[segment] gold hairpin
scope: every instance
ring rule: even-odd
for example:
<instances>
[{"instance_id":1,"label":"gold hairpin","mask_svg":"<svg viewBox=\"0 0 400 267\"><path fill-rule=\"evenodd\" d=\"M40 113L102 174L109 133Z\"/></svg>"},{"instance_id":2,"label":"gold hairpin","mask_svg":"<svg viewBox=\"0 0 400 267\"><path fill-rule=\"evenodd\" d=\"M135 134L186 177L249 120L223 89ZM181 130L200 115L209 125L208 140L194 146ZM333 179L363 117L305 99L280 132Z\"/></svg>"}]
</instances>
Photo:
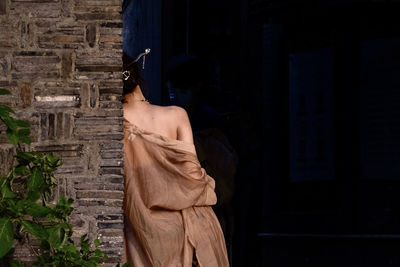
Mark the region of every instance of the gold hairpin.
<instances>
[{"instance_id":1,"label":"gold hairpin","mask_svg":"<svg viewBox=\"0 0 400 267\"><path fill-rule=\"evenodd\" d=\"M144 69L145 63L145 59L146 55L150 53L151 49L149 48L147 48L143 53L139 54L137 58L126 67L127 68L131 66L133 64L139 61L142 56L143 58L142 65L142 69ZM128 80L130 76L130 71L126 70L123 72L122 72L124 81L125 80Z\"/></svg>"}]
</instances>

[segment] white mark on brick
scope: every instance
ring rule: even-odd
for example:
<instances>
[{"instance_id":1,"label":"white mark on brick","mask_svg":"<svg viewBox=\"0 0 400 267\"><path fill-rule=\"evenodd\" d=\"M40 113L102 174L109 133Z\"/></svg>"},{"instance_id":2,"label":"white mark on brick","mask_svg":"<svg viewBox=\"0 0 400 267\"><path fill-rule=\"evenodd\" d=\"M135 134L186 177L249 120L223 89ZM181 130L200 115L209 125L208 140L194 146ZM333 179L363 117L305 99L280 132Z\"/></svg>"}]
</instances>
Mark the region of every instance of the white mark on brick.
<instances>
[{"instance_id":1,"label":"white mark on brick","mask_svg":"<svg viewBox=\"0 0 400 267\"><path fill-rule=\"evenodd\" d=\"M63 101L61 102L70 101L79 101L79 96L62 95L58 95L56 96L35 96L35 100L39 102L52 102Z\"/></svg>"}]
</instances>

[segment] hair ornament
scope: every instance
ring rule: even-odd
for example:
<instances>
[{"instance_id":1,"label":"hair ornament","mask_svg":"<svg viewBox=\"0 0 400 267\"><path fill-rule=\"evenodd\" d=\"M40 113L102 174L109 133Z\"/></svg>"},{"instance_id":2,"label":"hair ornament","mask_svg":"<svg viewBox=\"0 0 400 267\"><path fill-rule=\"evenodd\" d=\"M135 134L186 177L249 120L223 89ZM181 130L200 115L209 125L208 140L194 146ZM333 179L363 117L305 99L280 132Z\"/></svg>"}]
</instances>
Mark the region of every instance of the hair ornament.
<instances>
[{"instance_id":1,"label":"hair ornament","mask_svg":"<svg viewBox=\"0 0 400 267\"><path fill-rule=\"evenodd\" d=\"M142 69L144 69L145 63L145 59L146 55L150 53L151 49L149 48L147 48L143 53L139 54L137 58L127 66L125 67L127 68L131 66L133 64L137 62L143 57L142 65ZM123 72L122 72L124 81L125 80L128 80L130 76L130 71L126 70Z\"/></svg>"}]
</instances>

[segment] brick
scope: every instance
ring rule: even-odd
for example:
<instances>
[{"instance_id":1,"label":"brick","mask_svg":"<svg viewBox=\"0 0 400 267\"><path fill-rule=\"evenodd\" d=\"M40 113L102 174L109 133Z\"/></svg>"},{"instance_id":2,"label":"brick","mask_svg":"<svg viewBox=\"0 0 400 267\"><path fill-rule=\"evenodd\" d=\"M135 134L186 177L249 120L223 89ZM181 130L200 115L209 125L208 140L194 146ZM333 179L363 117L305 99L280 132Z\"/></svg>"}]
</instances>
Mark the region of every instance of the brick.
<instances>
[{"instance_id":1,"label":"brick","mask_svg":"<svg viewBox=\"0 0 400 267\"><path fill-rule=\"evenodd\" d=\"M55 134L55 115L53 114L49 114L48 117L48 139L53 140L54 140Z\"/></svg>"},{"instance_id":2,"label":"brick","mask_svg":"<svg viewBox=\"0 0 400 267\"><path fill-rule=\"evenodd\" d=\"M105 143L101 143L99 144L100 148L101 151L106 150L114 149L118 149L118 150L123 148L123 146L122 142L107 142Z\"/></svg>"},{"instance_id":3,"label":"brick","mask_svg":"<svg viewBox=\"0 0 400 267\"><path fill-rule=\"evenodd\" d=\"M116 91L113 93L122 93L123 82L120 80L117 80L113 81L101 81L99 82L99 86L100 90L101 90L110 88L115 89L120 91Z\"/></svg>"},{"instance_id":4,"label":"brick","mask_svg":"<svg viewBox=\"0 0 400 267\"><path fill-rule=\"evenodd\" d=\"M28 83L24 83L21 87L20 95L22 103L24 108L31 105L33 101L33 94L32 85Z\"/></svg>"},{"instance_id":5,"label":"brick","mask_svg":"<svg viewBox=\"0 0 400 267\"><path fill-rule=\"evenodd\" d=\"M116 206L98 206L92 205L89 210L87 206L81 206L80 203L76 202L73 204L74 210L77 213L85 213L83 214L88 215L107 214L111 213L113 214L117 212L117 209L121 209L121 213L122 212L122 204L120 201L121 205L121 206L118 206L118 201Z\"/></svg>"},{"instance_id":6,"label":"brick","mask_svg":"<svg viewBox=\"0 0 400 267\"><path fill-rule=\"evenodd\" d=\"M40 127L38 125L34 125L32 126L31 127L31 132L30 136L32 143L35 143L39 141L40 134L39 136L40 131Z\"/></svg>"},{"instance_id":7,"label":"brick","mask_svg":"<svg viewBox=\"0 0 400 267\"><path fill-rule=\"evenodd\" d=\"M0 151L0 175L2 176L6 176L8 173L10 169L13 164L14 158L14 156L16 152L15 148L10 145L9 147L3 146L2 144Z\"/></svg>"},{"instance_id":8,"label":"brick","mask_svg":"<svg viewBox=\"0 0 400 267\"><path fill-rule=\"evenodd\" d=\"M74 134L92 134L94 138L97 135L105 135L103 134L110 135L110 136L115 134L116 133L120 132L122 127L117 125L76 125L74 128Z\"/></svg>"},{"instance_id":9,"label":"brick","mask_svg":"<svg viewBox=\"0 0 400 267\"><path fill-rule=\"evenodd\" d=\"M8 87L17 86L17 82L15 81L0 81L0 86L3 87Z\"/></svg>"},{"instance_id":10,"label":"brick","mask_svg":"<svg viewBox=\"0 0 400 267\"><path fill-rule=\"evenodd\" d=\"M83 72L117 72L122 71L122 66L110 65L88 65L80 64L76 66L76 70Z\"/></svg>"},{"instance_id":11,"label":"brick","mask_svg":"<svg viewBox=\"0 0 400 267\"><path fill-rule=\"evenodd\" d=\"M86 179L80 180L78 181L80 182L74 182L74 189L81 190L116 190L123 191L123 184L112 183L108 183L107 180L95 178L97 179L92 179L89 181L84 180Z\"/></svg>"},{"instance_id":12,"label":"brick","mask_svg":"<svg viewBox=\"0 0 400 267\"><path fill-rule=\"evenodd\" d=\"M19 32L18 25L16 24L13 25L5 23L0 23L0 31L1 35L0 42L0 47L4 49L7 48L14 48L19 46L17 37L19 35L14 33Z\"/></svg>"},{"instance_id":13,"label":"brick","mask_svg":"<svg viewBox=\"0 0 400 267\"><path fill-rule=\"evenodd\" d=\"M92 84L90 88L90 107L93 108L97 106L98 98L98 87L96 85Z\"/></svg>"},{"instance_id":14,"label":"brick","mask_svg":"<svg viewBox=\"0 0 400 267\"><path fill-rule=\"evenodd\" d=\"M74 122L76 126L80 125L93 126L101 126L118 125L122 125L122 121L118 118L108 117L79 117L81 118L76 118Z\"/></svg>"},{"instance_id":15,"label":"brick","mask_svg":"<svg viewBox=\"0 0 400 267\"><path fill-rule=\"evenodd\" d=\"M122 50L123 48L123 44L121 43L117 43L117 44L105 42L101 42L100 44L99 42L99 48L102 50L109 49L118 50Z\"/></svg>"},{"instance_id":16,"label":"brick","mask_svg":"<svg viewBox=\"0 0 400 267\"><path fill-rule=\"evenodd\" d=\"M122 108L122 103L118 101L101 101L99 104L99 108L104 109L118 109Z\"/></svg>"},{"instance_id":17,"label":"brick","mask_svg":"<svg viewBox=\"0 0 400 267\"><path fill-rule=\"evenodd\" d=\"M124 225L123 222L98 222L98 225L99 229L110 229L108 228L117 229L123 229ZM112 247L112 245L108 246L111 247Z\"/></svg>"},{"instance_id":18,"label":"brick","mask_svg":"<svg viewBox=\"0 0 400 267\"><path fill-rule=\"evenodd\" d=\"M86 83L83 83L82 85L81 92L80 94L82 103L82 107L88 107L90 106L89 101L90 103L90 84Z\"/></svg>"},{"instance_id":19,"label":"brick","mask_svg":"<svg viewBox=\"0 0 400 267\"><path fill-rule=\"evenodd\" d=\"M67 113L64 113L64 139L69 139L71 136L71 115Z\"/></svg>"},{"instance_id":20,"label":"brick","mask_svg":"<svg viewBox=\"0 0 400 267\"><path fill-rule=\"evenodd\" d=\"M47 114L45 113L41 113L40 116L40 122L41 136L41 140L47 140Z\"/></svg>"},{"instance_id":21,"label":"brick","mask_svg":"<svg viewBox=\"0 0 400 267\"><path fill-rule=\"evenodd\" d=\"M38 47L45 49L79 49L83 47L83 43L56 43L43 41L39 36L39 40Z\"/></svg>"},{"instance_id":22,"label":"brick","mask_svg":"<svg viewBox=\"0 0 400 267\"><path fill-rule=\"evenodd\" d=\"M9 71L9 62L7 58L5 57L1 57L0 60L0 76L6 77L9 73L10 69Z\"/></svg>"},{"instance_id":23,"label":"brick","mask_svg":"<svg viewBox=\"0 0 400 267\"><path fill-rule=\"evenodd\" d=\"M102 29L107 28L111 28L120 29L118 30L122 33L123 24L120 22L104 22L100 23L101 30Z\"/></svg>"},{"instance_id":24,"label":"brick","mask_svg":"<svg viewBox=\"0 0 400 267\"><path fill-rule=\"evenodd\" d=\"M73 53L71 52L63 52L61 58L62 58L61 73L62 78L66 79L71 78L72 71L73 67Z\"/></svg>"},{"instance_id":25,"label":"brick","mask_svg":"<svg viewBox=\"0 0 400 267\"><path fill-rule=\"evenodd\" d=\"M40 4L41 0L33 1L25 0L27 1L20 1L16 0L18 1L14 1L12 10L9 11L10 15L14 16L40 18L59 18L61 14L61 10L59 4L54 1L49 0L45 0L46 4L41 3Z\"/></svg>"},{"instance_id":26,"label":"brick","mask_svg":"<svg viewBox=\"0 0 400 267\"><path fill-rule=\"evenodd\" d=\"M89 199L79 199L78 198L77 203L79 206L94 206L99 207L97 206L102 206L107 207L105 206L112 207L122 207L122 200L115 200L101 199L97 200Z\"/></svg>"},{"instance_id":27,"label":"brick","mask_svg":"<svg viewBox=\"0 0 400 267\"><path fill-rule=\"evenodd\" d=\"M48 40L51 40L51 36L52 37L60 35L75 36L79 36L83 37L84 35L84 30L82 26L78 24L74 23L63 23L65 22L59 23L49 23L49 21L38 21L35 23L38 27L37 28L37 32L42 34L44 37L45 35Z\"/></svg>"},{"instance_id":28,"label":"brick","mask_svg":"<svg viewBox=\"0 0 400 267\"><path fill-rule=\"evenodd\" d=\"M107 90L102 90L100 93L100 101L116 101L121 102L122 96L122 94L119 89L115 89L114 93L111 88ZM115 92L119 91L118 92L118 93Z\"/></svg>"},{"instance_id":29,"label":"brick","mask_svg":"<svg viewBox=\"0 0 400 267\"><path fill-rule=\"evenodd\" d=\"M100 167L122 167L123 165L123 161L119 159L109 159L105 160L101 160L100 163Z\"/></svg>"},{"instance_id":30,"label":"brick","mask_svg":"<svg viewBox=\"0 0 400 267\"><path fill-rule=\"evenodd\" d=\"M53 79L57 79L60 78L60 71L48 71L46 72L17 72L11 73L11 78L17 80L33 80L39 78Z\"/></svg>"},{"instance_id":31,"label":"brick","mask_svg":"<svg viewBox=\"0 0 400 267\"><path fill-rule=\"evenodd\" d=\"M73 76L73 79L76 79L82 81L101 80L110 79L114 79L118 78L122 79L122 73L120 72L75 72Z\"/></svg>"},{"instance_id":32,"label":"brick","mask_svg":"<svg viewBox=\"0 0 400 267\"><path fill-rule=\"evenodd\" d=\"M76 193L76 197L79 198L90 198L109 199L123 199L124 194L122 191L118 191L96 190L97 191L89 190L78 190Z\"/></svg>"},{"instance_id":33,"label":"brick","mask_svg":"<svg viewBox=\"0 0 400 267\"><path fill-rule=\"evenodd\" d=\"M99 39L99 42L104 43L108 42L109 43L122 43L122 36L116 35L101 35Z\"/></svg>"},{"instance_id":34,"label":"brick","mask_svg":"<svg viewBox=\"0 0 400 267\"><path fill-rule=\"evenodd\" d=\"M86 40L88 43L90 47L94 47L96 43L96 36L97 28L95 23L88 23L90 24L86 25Z\"/></svg>"},{"instance_id":35,"label":"brick","mask_svg":"<svg viewBox=\"0 0 400 267\"><path fill-rule=\"evenodd\" d=\"M76 13L81 12L88 12L96 14L113 14L117 13L121 11L121 5L117 4L119 5L111 6L93 6L81 5L77 5L73 8Z\"/></svg>"},{"instance_id":36,"label":"brick","mask_svg":"<svg viewBox=\"0 0 400 267\"><path fill-rule=\"evenodd\" d=\"M100 169L99 174L103 175L104 174L115 174L119 175L122 174L121 169L121 168L104 167L103 167L101 168Z\"/></svg>"},{"instance_id":37,"label":"brick","mask_svg":"<svg viewBox=\"0 0 400 267\"><path fill-rule=\"evenodd\" d=\"M41 102L35 101L34 103L34 107L38 109L60 108L79 108L80 106L80 101L78 98L77 100L69 101L39 101Z\"/></svg>"},{"instance_id":38,"label":"brick","mask_svg":"<svg viewBox=\"0 0 400 267\"><path fill-rule=\"evenodd\" d=\"M116 133L102 134L93 134L87 133L75 134L74 132L74 138L86 141L91 140L122 140L123 136L123 134Z\"/></svg>"},{"instance_id":39,"label":"brick","mask_svg":"<svg viewBox=\"0 0 400 267\"><path fill-rule=\"evenodd\" d=\"M100 152L100 155L102 159L106 159L121 158L123 157L123 155L122 151L103 151L105 152Z\"/></svg>"},{"instance_id":40,"label":"brick","mask_svg":"<svg viewBox=\"0 0 400 267\"><path fill-rule=\"evenodd\" d=\"M38 151L47 152L66 151L82 151L83 147L83 145L81 144L65 144L63 145L44 145L46 146L39 145L35 146L35 150Z\"/></svg>"},{"instance_id":41,"label":"brick","mask_svg":"<svg viewBox=\"0 0 400 267\"><path fill-rule=\"evenodd\" d=\"M58 63L62 60L57 56L33 56L25 55L23 56L19 55L15 55L12 60L12 71L26 74L33 73L37 74L40 73L48 74L50 72L58 69ZM31 53L36 53L35 51Z\"/></svg>"},{"instance_id":42,"label":"brick","mask_svg":"<svg viewBox=\"0 0 400 267\"><path fill-rule=\"evenodd\" d=\"M61 0L61 14L65 17L69 17L71 14L72 6L71 8L72 4L72 1L70 0Z\"/></svg>"},{"instance_id":43,"label":"brick","mask_svg":"<svg viewBox=\"0 0 400 267\"><path fill-rule=\"evenodd\" d=\"M62 34L58 35L55 36L51 34L40 36L38 38L38 44L40 48L49 48L76 49L83 48L84 46L84 37L79 35L71 35L67 34L61 35Z\"/></svg>"},{"instance_id":44,"label":"brick","mask_svg":"<svg viewBox=\"0 0 400 267\"><path fill-rule=\"evenodd\" d=\"M64 113L61 112L57 113L56 120L56 136L58 139L63 137L63 114Z\"/></svg>"},{"instance_id":45,"label":"brick","mask_svg":"<svg viewBox=\"0 0 400 267\"><path fill-rule=\"evenodd\" d=\"M74 115L75 118L80 118L85 117L90 118L90 117L94 118L99 117L111 117L117 120L121 120L122 122L123 110L114 110L110 111L98 110L88 110L84 113L81 111L77 111Z\"/></svg>"},{"instance_id":46,"label":"brick","mask_svg":"<svg viewBox=\"0 0 400 267\"><path fill-rule=\"evenodd\" d=\"M11 2L17 2L32 3L44 3L55 2L59 2L59 0L11 0Z\"/></svg>"},{"instance_id":47,"label":"brick","mask_svg":"<svg viewBox=\"0 0 400 267\"><path fill-rule=\"evenodd\" d=\"M0 15L2 15L6 14L7 8L7 1L5 0L0 0Z\"/></svg>"},{"instance_id":48,"label":"brick","mask_svg":"<svg viewBox=\"0 0 400 267\"><path fill-rule=\"evenodd\" d=\"M80 214L77 214L73 212L70 216L70 223L71 223L76 227L82 228L86 226L87 226L87 221L82 218L84 217Z\"/></svg>"},{"instance_id":49,"label":"brick","mask_svg":"<svg viewBox=\"0 0 400 267\"><path fill-rule=\"evenodd\" d=\"M43 20L38 20L33 23L37 26L37 31L39 32L43 32L43 30L48 31L50 31L55 25L53 21ZM41 29L42 28L44 29Z\"/></svg>"},{"instance_id":50,"label":"brick","mask_svg":"<svg viewBox=\"0 0 400 267\"><path fill-rule=\"evenodd\" d=\"M52 42L61 43L79 43L83 42L83 36L71 35L58 35L56 36L51 37L48 39Z\"/></svg>"},{"instance_id":51,"label":"brick","mask_svg":"<svg viewBox=\"0 0 400 267\"><path fill-rule=\"evenodd\" d=\"M110 178L105 178L106 183L107 182L114 183L118 184L123 183L124 179L123 177L112 177Z\"/></svg>"},{"instance_id":52,"label":"brick","mask_svg":"<svg viewBox=\"0 0 400 267\"><path fill-rule=\"evenodd\" d=\"M74 165L68 166L65 164L64 164L60 166L55 173L58 174L75 174L73 175L81 174L85 171L84 167L80 166L76 166Z\"/></svg>"},{"instance_id":53,"label":"brick","mask_svg":"<svg viewBox=\"0 0 400 267\"><path fill-rule=\"evenodd\" d=\"M124 219L122 214L108 214L106 215L100 215L96 216L96 219L99 221L105 221L114 220L118 220L122 221ZM112 235L112 236L116 236L114 235L116 234Z\"/></svg>"},{"instance_id":54,"label":"brick","mask_svg":"<svg viewBox=\"0 0 400 267\"><path fill-rule=\"evenodd\" d=\"M80 84L71 83L67 84L65 82L55 81L37 81L35 84L35 97L38 96L58 96L56 95L72 96L79 97L80 88Z\"/></svg>"},{"instance_id":55,"label":"brick","mask_svg":"<svg viewBox=\"0 0 400 267\"><path fill-rule=\"evenodd\" d=\"M75 4L78 6L96 6L94 7L101 6L117 6L121 4L121 1L119 0L75 0Z\"/></svg>"},{"instance_id":56,"label":"brick","mask_svg":"<svg viewBox=\"0 0 400 267\"><path fill-rule=\"evenodd\" d=\"M74 14L76 19L79 20L86 20L90 21L97 20L121 20L121 14L117 13L78 13Z\"/></svg>"}]
</instances>

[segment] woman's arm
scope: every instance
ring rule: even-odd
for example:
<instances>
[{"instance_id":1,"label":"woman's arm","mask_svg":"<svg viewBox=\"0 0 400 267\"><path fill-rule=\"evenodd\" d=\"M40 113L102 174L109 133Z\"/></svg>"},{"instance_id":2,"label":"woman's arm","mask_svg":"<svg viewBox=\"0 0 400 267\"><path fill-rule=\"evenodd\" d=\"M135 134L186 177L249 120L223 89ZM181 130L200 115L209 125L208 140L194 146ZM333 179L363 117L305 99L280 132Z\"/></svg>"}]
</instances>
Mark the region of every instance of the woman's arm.
<instances>
[{"instance_id":1,"label":"woman's arm","mask_svg":"<svg viewBox=\"0 0 400 267\"><path fill-rule=\"evenodd\" d=\"M182 108L177 106L176 109L176 114L175 114L177 121L177 139L189 143L193 144L193 135L191 126L189 118L187 113L185 109Z\"/></svg>"}]
</instances>

